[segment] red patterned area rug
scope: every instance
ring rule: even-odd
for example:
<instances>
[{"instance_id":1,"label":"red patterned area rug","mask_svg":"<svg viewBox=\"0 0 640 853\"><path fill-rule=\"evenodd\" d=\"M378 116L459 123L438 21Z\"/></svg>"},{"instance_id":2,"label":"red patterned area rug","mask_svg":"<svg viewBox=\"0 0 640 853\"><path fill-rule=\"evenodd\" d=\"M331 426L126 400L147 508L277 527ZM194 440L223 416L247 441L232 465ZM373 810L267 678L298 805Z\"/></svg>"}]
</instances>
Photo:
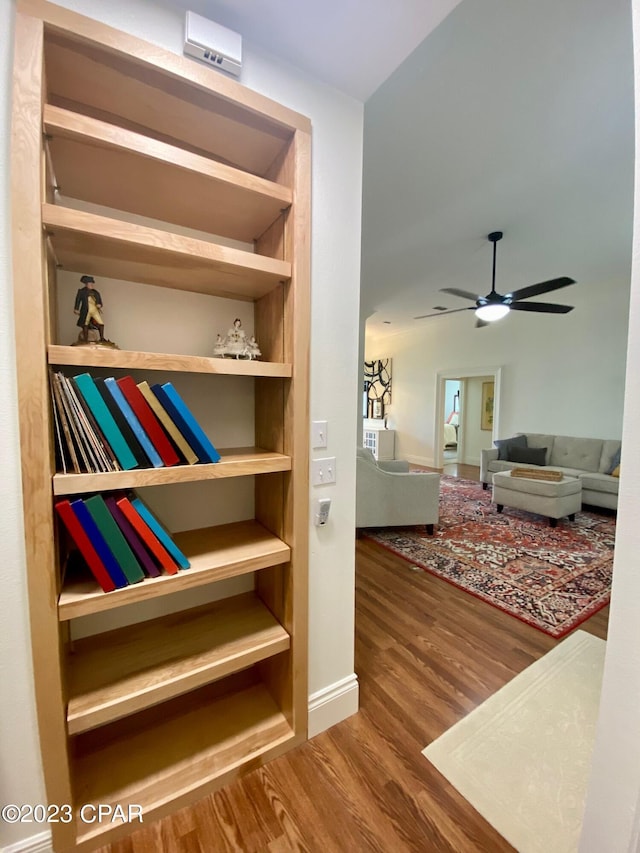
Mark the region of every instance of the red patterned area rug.
<instances>
[{"instance_id":1,"label":"red patterned area rug","mask_svg":"<svg viewBox=\"0 0 640 853\"><path fill-rule=\"evenodd\" d=\"M615 537L615 521L613 517L587 512L577 512L574 523L563 518L554 529L542 516L506 507L500 515L491 501L491 490L483 491L480 483L452 477L441 476L439 520L434 537L428 536L425 527L368 529L363 535L413 564L445 580L555 638L563 637L609 602Z\"/></svg>"}]
</instances>

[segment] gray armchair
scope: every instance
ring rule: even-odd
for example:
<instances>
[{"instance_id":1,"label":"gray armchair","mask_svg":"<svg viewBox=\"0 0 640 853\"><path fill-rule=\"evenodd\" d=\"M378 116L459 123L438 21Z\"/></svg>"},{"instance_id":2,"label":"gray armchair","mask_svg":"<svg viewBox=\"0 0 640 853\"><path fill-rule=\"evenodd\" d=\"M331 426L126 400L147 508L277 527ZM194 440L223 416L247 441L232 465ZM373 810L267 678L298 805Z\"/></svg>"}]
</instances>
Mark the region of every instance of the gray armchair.
<instances>
[{"instance_id":1,"label":"gray armchair","mask_svg":"<svg viewBox=\"0 0 640 853\"><path fill-rule=\"evenodd\" d=\"M402 461L377 462L370 450L358 447L357 456L356 487L356 528L392 526L426 525L430 535L439 517L439 496L440 474L433 472L409 473L409 462Z\"/></svg>"}]
</instances>

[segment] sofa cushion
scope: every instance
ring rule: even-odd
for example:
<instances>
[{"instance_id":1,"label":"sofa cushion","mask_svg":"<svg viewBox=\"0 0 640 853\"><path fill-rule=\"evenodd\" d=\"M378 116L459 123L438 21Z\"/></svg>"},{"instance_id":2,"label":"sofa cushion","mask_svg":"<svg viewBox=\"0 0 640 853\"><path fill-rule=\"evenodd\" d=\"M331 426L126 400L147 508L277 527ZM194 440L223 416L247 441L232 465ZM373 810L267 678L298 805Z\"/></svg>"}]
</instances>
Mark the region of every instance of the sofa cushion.
<instances>
[{"instance_id":1,"label":"sofa cushion","mask_svg":"<svg viewBox=\"0 0 640 853\"><path fill-rule=\"evenodd\" d=\"M489 474L501 471L509 471L513 469L516 465L516 463L505 460L493 460L488 463L487 470Z\"/></svg>"},{"instance_id":2,"label":"sofa cushion","mask_svg":"<svg viewBox=\"0 0 640 853\"><path fill-rule=\"evenodd\" d=\"M584 473L580 478L582 482L583 488L592 491L604 492L617 495L619 490L619 479L608 475L595 472L596 473Z\"/></svg>"},{"instance_id":3,"label":"sofa cushion","mask_svg":"<svg viewBox=\"0 0 640 853\"><path fill-rule=\"evenodd\" d=\"M566 467L558 466L544 466L549 470L561 471L564 475L572 477L581 478L585 473L582 469L578 469Z\"/></svg>"},{"instance_id":4,"label":"sofa cushion","mask_svg":"<svg viewBox=\"0 0 640 853\"><path fill-rule=\"evenodd\" d=\"M539 466L544 466L546 459L547 447L537 448L514 446L508 447L508 461L524 464L529 464Z\"/></svg>"},{"instance_id":5,"label":"sofa cushion","mask_svg":"<svg viewBox=\"0 0 640 853\"><path fill-rule=\"evenodd\" d=\"M591 472L598 472L601 458L603 440L599 439L556 436L551 455L550 464L556 466L569 467Z\"/></svg>"},{"instance_id":6,"label":"sofa cushion","mask_svg":"<svg viewBox=\"0 0 640 853\"><path fill-rule=\"evenodd\" d=\"M377 465L376 460L371 449L363 447L357 447L357 457L361 458L374 465Z\"/></svg>"},{"instance_id":7,"label":"sofa cushion","mask_svg":"<svg viewBox=\"0 0 640 853\"><path fill-rule=\"evenodd\" d=\"M555 439L555 435L540 434L526 433L527 443L527 447L539 448L546 447L547 451L545 464L549 464L552 451Z\"/></svg>"},{"instance_id":8,"label":"sofa cushion","mask_svg":"<svg viewBox=\"0 0 640 853\"><path fill-rule=\"evenodd\" d=\"M527 437L522 434L510 438L494 441L494 445L498 450L498 459L502 461L507 461L508 459L509 448L518 446L523 447L527 447Z\"/></svg>"}]
</instances>

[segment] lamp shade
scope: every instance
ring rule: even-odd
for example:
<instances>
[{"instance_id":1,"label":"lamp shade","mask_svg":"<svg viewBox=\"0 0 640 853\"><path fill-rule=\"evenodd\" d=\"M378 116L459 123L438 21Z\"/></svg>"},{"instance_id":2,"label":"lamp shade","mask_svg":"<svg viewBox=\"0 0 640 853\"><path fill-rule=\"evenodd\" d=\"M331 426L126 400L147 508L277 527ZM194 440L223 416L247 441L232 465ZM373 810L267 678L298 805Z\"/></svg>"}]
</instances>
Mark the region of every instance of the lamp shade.
<instances>
[{"instance_id":1,"label":"lamp shade","mask_svg":"<svg viewBox=\"0 0 640 853\"><path fill-rule=\"evenodd\" d=\"M508 305L500 304L486 304L488 305L483 305L476 309L475 314L478 318L486 322L493 322L503 318L509 313L510 309Z\"/></svg>"}]
</instances>

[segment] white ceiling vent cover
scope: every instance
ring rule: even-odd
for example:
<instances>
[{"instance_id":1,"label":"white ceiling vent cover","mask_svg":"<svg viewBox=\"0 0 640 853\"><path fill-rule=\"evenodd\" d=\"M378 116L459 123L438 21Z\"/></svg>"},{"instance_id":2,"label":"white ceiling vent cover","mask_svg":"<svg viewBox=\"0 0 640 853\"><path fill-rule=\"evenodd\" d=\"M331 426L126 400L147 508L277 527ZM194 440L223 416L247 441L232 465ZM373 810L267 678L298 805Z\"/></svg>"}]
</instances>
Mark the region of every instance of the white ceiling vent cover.
<instances>
[{"instance_id":1,"label":"white ceiling vent cover","mask_svg":"<svg viewBox=\"0 0 640 853\"><path fill-rule=\"evenodd\" d=\"M186 17L184 53L218 69L225 71L237 77L240 76L242 64L242 39L241 35L188 10Z\"/></svg>"}]
</instances>

